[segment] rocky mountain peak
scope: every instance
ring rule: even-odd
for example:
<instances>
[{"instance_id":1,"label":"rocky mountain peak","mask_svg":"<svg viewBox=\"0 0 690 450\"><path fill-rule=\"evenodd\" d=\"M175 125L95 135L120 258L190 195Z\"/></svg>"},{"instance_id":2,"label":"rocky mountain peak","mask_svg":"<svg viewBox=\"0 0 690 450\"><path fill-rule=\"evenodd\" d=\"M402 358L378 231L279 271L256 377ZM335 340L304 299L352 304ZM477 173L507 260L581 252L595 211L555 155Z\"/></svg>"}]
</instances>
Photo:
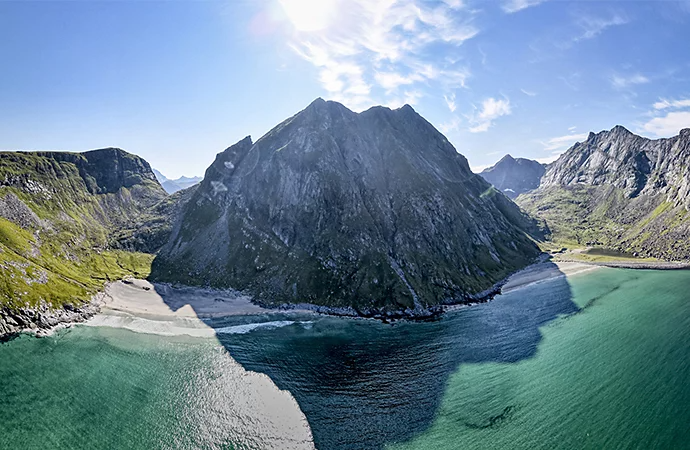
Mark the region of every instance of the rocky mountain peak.
<instances>
[{"instance_id":1,"label":"rocky mountain peak","mask_svg":"<svg viewBox=\"0 0 690 450\"><path fill-rule=\"evenodd\" d=\"M515 198L522 193L525 193L538 187L542 176L545 170L544 166L540 163L536 161L523 158L513 158L509 153L502 158L493 166L486 169L480 173L482 177L510 198Z\"/></svg>"},{"instance_id":2,"label":"rocky mountain peak","mask_svg":"<svg viewBox=\"0 0 690 450\"><path fill-rule=\"evenodd\" d=\"M249 290L258 300L272 304L306 302L359 310L422 311L440 303L466 300L490 287L508 273L529 262L539 252L523 231L532 225L516 206L470 171L466 158L458 154L448 140L409 106L394 110L378 106L358 114L337 103L318 99L301 112L287 119L254 143L248 137L219 154L175 225L173 235L154 263L154 278L190 283Z\"/></svg>"},{"instance_id":3,"label":"rocky mountain peak","mask_svg":"<svg viewBox=\"0 0 690 450\"><path fill-rule=\"evenodd\" d=\"M648 139L634 134L622 126L616 126L612 130L590 135L585 142L574 145L549 167L542 180L542 185L609 185L622 189L627 197L635 197L642 194L652 195L669 192L674 195L679 190L670 186L684 187L688 184L683 168L690 162L690 133L681 131L679 135L669 139Z\"/></svg>"}]
</instances>

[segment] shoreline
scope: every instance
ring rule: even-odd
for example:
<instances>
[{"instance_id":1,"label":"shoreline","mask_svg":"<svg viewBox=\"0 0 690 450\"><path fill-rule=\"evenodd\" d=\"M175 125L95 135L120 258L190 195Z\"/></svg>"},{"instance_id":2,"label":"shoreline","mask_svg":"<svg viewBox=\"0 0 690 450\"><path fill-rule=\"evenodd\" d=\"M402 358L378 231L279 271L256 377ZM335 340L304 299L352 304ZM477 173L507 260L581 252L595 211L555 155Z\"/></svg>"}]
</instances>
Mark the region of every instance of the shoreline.
<instances>
[{"instance_id":1,"label":"shoreline","mask_svg":"<svg viewBox=\"0 0 690 450\"><path fill-rule=\"evenodd\" d=\"M554 263L560 262L567 263L578 263L601 267L620 268L640 270L690 270L690 263L683 262L663 261L613 261L587 261L575 259L562 259L558 258L553 260Z\"/></svg>"},{"instance_id":2,"label":"shoreline","mask_svg":"<svg viewBox=\"0 0 690 450\"><path fill-rule=\"evenodd\" d=\"M554 255L544 254L538 261L514 273L490 288L463 301L437 305L422 310L384 311L375 309L359 310L349 307L332 307L305 303L297 304L266 305L255 302L250 296L231 290L218 290L188 286L175 286L136 279L127 279L108 283L103 291L94 295L89 303L79 306L68 305L61 309L51 309L44 304L34 308L23 308L12 310L6 307L0 309L0 342L8 341L23 333L30 333L39 337L48 336L57 330L81 323L94 326L116 326L163 334L188 334L192 336L213 336L214 330L203 321L209 319L236 316L263 315L294 313L326 315L330 316L379 320L385 323L401 320L418 321L436 321L446 312L490 301L496 296L515 291L534 284L548 281L560 277L566 277L606 267L642 270L690 270L690 263L671 262L599 261L595 262L572 259L562 259ZM155 324L168 323L169 333ZM136 321L140 322L136 326L131 324Z\"/></svg>"}]
</instances>

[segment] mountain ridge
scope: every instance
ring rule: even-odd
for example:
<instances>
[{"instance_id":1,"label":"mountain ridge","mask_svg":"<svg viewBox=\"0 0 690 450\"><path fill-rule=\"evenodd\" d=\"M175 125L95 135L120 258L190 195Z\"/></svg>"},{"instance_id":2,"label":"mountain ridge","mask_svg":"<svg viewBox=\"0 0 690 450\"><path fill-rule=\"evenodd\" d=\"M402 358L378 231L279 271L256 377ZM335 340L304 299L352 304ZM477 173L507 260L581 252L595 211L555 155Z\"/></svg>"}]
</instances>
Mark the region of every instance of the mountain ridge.
<instances>
[{"instance_id":1,"label":"mountain ridge","mask_svg":"<svg viewBox=\"0 0 690 450\"><path fill-rule=\"evenodd\" d=\"M219 154L173 228L172 238L154 261L152 277L168 282L183 274L181 282L247 290L264 304L307 303L338 307L354 307L360 312L421 311L448 301L467 301L528 263L539 253L523 229L532 225L510 201L470 170L466 159L454 149L447 139L408 105L396 110L377 106L356 114L340 104L317 99L296 115L286 119L255 142L249 136Z\"/></svg>"},{"instance_id":2,"label":"mountain ridge","mask_svg":"<svg viewBox=\"0 0 690 450\"><path fill-rule=\"evenodd\" d=\"M684 129L671 138L650 139L639 136L619 125L610 130L589 134L588 139L576 144L549 166L538 189L519 198L518 203L531 214L544 220L549 228L553 239L583 245L603 245L630 253L670 260L690 260L690 246L685 243L690 233L688 210L690 206L690 173L686 170L690 165L690 129Z\"/></svg>"},{"instance_id":3,"label":"mountain ridge","mask_svg":"<svg viewBox=\"0 0 690 450\"><path fill-rule=\"evenodd\" d=\"M510 198L514 199L521 194L537 188L545 171L546 165L540 163L536 161L524 158L514 158L509 154L507 154L494 165L482 171L478 174Z\"/></svg>"}]
</instances>

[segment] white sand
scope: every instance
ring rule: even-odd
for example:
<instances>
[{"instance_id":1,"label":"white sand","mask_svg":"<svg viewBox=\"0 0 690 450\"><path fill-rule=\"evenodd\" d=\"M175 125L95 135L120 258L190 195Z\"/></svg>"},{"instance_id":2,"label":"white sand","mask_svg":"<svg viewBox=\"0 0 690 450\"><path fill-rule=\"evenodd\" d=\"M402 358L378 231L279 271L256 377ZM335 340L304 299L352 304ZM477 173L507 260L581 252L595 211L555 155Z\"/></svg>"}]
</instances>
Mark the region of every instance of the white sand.
<instances>
[{"instance_id":1,"label":"white sand","mask_svg":"<svg viewBox=\"0 0 690 450\"><path fill-rule=\"evenodd\" d=\"M572 276L578 274L595 270L600 270L600 266L593 265L577 262L553 262L549 261L532 265L512 275L502 289L502 293L506 293L532 285L556 278Z\"/></svg>"},{"instance_id":2,"label":"white sand","mask_svg":"<svg viewBox=\"0 0 690 450\"><path fill-rule=\"evenodd\" d=\"M190 287L174 287L162 284L152 284L144 280L133 279L125 282L120 281L109 284L106 288L107 301L105 307L110 310L126 312L137 315L173 317L202 318L219 317L233 315L246 315L266 313L273 311L251 303L250 298L233 291L222 291Z\"/></svg>"}]
</instances>

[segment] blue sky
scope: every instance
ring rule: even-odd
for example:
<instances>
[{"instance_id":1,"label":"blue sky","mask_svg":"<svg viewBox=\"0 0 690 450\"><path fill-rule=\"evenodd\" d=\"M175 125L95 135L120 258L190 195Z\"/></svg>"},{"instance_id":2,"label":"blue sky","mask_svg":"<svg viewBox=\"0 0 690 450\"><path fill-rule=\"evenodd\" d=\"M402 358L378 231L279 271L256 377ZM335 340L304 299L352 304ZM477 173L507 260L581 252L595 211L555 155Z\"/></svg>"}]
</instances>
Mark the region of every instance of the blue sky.
<instances>
[{"instance_id":1,"label":"blue sky","mask_svg":"<svg viewBox=\"0 0 690 450\"><path fill-rule=\"evenodd\" d=\"M201 175L217 153L250 133L256 139L282 120L300 110L317 97L336 100L357 111L378 104L396 107L409 103L448 137L475 169L492 164L506 153L548 161L591 132L621 124L647 137L667 137L690 125L690 1L569 1L509 0L484 1L358 0L92 1L4 1L0 4L0 150L84 150L115 145L142 156L169 177Z\"/></svg>"}]
</instances>

